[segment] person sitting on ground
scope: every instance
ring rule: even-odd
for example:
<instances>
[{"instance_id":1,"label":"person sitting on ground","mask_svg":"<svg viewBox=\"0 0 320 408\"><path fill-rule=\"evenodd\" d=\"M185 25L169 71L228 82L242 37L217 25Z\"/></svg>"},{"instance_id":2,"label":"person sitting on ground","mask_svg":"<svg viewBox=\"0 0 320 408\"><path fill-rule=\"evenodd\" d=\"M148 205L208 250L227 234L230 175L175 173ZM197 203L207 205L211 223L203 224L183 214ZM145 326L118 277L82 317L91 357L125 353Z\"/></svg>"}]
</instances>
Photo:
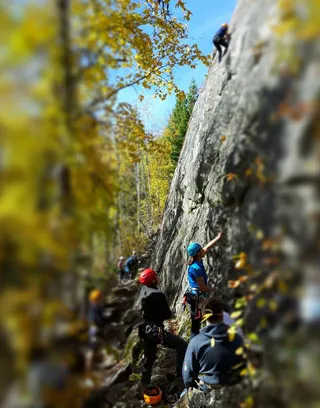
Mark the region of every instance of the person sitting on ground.
<instances>
[{"instance_id":1,"label":"person sitting on ground","mask_svg":"<svg viewBox=\"0 0 320 408\"><path fill-rule=\"evenodd\" d=\"M161 344L165 347L176 350L177 361L176 362L176 378L182 378L182 365L187 347L187 343L181 338L165 330L164 329L164 321L171 318L172 314L164 294L158 288L158 274L152 269L146 269L141 274L138 280L143 286L141 297L141 303L144 323L139 326L139 336L143 342L144 352L144 357L141 384L145 387L150 383L153 365L156 359L157 349L157 345Z\"/></svg>"},{"instance_id":2,"label":"person sitting on ground","mask_svg":"<svg viewBox=\"0 0 320 408\"><path fill-rule=\"evenodd\" d=\"M230 35L228 31L229 27L227 23L223 23L221 27L217 32L213 38L213 43L215 46L218 52L219 56L219 63L221 62L222 58L222 50L221 46L225 47L224 55L227 53L229 45L230 39Z\"/></svg>"},{"instance_id":3,"label":"person sitting on ground","mask_svg":"<svg viewBox=\"0 0 320 408\"><path fill-rule=\"evenodd\" d=\"M205 302L204 309L207 315L206 327L201 330L199 335L195 336L188 345L183 368L183 377L186 388L193 387L205 391L224 386L238 384L242 379L240 372L246 367L246 363L243 357L243 353L239 353L243 347L243 339L239 334L235 333L229 334L228 331L230 327L223 323L223 304L217 299L212 297Z\"/></svg>"},{"instance_id":4,"label":"person sitting on ground","mask_svg":"<svg viewBox=\"0 0 320 408\"><path fill-rule=\"evenodd\" d=\"M187 251L190 258L188 262L189 265L188 270L188 278L189 288L186 294L187 302L190 306L191 324L191 338L199 333L201 325L202 314L201 313L201 302L210 292L215 292L215 288L208 287L207 282L208 278L202 259L213 246L220 240L222 233L220 232L216 237L203 248L199 243L192 243L188 246Z\"/></svg>"}]
</instances>

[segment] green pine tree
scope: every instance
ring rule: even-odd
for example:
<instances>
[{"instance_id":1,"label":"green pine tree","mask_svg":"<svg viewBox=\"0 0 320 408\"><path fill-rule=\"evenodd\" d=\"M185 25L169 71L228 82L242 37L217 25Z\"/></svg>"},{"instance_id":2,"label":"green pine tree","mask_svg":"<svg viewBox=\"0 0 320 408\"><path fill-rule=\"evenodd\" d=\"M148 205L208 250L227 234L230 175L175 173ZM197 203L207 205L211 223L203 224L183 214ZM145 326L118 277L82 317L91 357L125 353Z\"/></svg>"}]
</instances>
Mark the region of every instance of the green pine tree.
<instances>
[{"instance_id":1,"label":"green pine tree","mask_svg":"<svg viewBox=\"0 0 320 408\"><path fill-rule=\"evenodd\" d=\"M166 133L169 141L171 145L171 149L170 158L172 163L173 169L176 167L184 141L185 136L188 128L188 124L196 101L198 96L198 90L197 85L195 80L193 79L189 87L188 93L185 98L181 100L177 99L173 110L169 120L169 124Z\"/></svg>"}]
</instances>

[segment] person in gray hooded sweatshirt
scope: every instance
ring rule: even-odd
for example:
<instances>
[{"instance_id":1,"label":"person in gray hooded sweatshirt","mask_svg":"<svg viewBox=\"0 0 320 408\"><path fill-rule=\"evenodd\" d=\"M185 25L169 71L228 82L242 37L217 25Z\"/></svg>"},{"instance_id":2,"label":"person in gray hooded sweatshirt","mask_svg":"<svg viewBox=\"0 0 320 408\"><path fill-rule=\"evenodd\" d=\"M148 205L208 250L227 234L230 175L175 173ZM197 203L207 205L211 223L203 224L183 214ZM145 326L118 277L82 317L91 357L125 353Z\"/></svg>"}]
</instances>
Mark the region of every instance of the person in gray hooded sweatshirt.
<instances>
[{"instance_id":1,"label":"person in gray hooded sweatshirt","mask_svg":"<svg viewBox=\"0 0 320 408\"><path fill-rule=\"evenodd\" d=\"M230 327L223 322L223 306L221 302L215 298L211 298L206 301L204 307L205 313L208 317L206 327L201 330L189 343L186 353L183 366L183 379L186 388L198 388L203 391L209 391L213 389L236 384L241 381L240 372L246 367L246 363L242 355L239 351L243 346L243 339L238 333L229 335L228 331Z\"/></svg>"}]
</instances>

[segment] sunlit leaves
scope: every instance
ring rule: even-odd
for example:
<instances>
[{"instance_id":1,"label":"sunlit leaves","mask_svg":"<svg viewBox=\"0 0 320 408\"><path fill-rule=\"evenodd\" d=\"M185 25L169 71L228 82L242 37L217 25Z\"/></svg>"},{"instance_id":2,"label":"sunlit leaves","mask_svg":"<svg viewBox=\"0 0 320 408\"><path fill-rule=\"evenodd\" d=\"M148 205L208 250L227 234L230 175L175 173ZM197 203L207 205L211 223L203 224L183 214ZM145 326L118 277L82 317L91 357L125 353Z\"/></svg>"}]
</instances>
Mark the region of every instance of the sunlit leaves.
<instances>
[{"instance_id":1,"label":"sunlit leaves","mask_svg":"<svg viewBox=\"0 0 320 408\"><path fill-rule=\"evenodd\" d=\"M278 63L286 63L286 68L291 74L296 74L301 66L298 49L303 41L305 46L308 42L317 41L320 34L319 29L320 25L319 6L318 0L281 0L279 3L280 14L279 23L273 27L274 31L278 38Z\"/></svg>"},{"instance_id":2,"label":"sunlit leaves","mask_svg":"<svg viewBox=\"0 0 320 408\"><path fill-rule=\"evenodd\" d=\"M164 100L167 95L174 91L178 97L180 91L176 84L174 76L174 70L176 66L187 65L194 69L198 60L206 64L209 63L207 57L203 56L196 44L186 45L184 42L188 35L186 25L170 14L159 12L157 3L151 8L147 3L139 4L131 1L129 8L126 1L114 1L109 2L105 1L100 5L93 3L92 9L87 12L86 16L88 28L87 34L83 38L83 45L104 56L104 66L114 69L117 74L115 80L111 81L106 71L103 79L110 90L103 95L98 95L94 100L93 106L110 103L109 98L128 86L141 85L146 89L154 89L155 95ZM184 2L180 1L175 5L183 11L185 21L189 20L191 13L185 6ZM89 41L95 31L96 39L92 42ZM127 77L129 70L131 74L130 78ZM152 32L148 28L152 26ZM99 88L95 92L99 94Z\"/></svg>"},{"instance_id":3,"label":"sunlit leaves","mask_svg":"<svg viewBox=\"0 0 320 408\"><path fill-rule=\"evenodd\" d=\"M239 280L233 281L235 280L229 280L228 283L228 287L232 289L237 288L240 284L241 282Z\"/></svg>"},{"instance_id":4,"label":"sunlit leaves","mask_svg":"<svg viewBox=\"0 0 320 408\"><path fill-rule=\"evenodd\" d=\"M234 325L232 325L228 330L228 337L230 342L233 342L235 338L235 336L237 332L236 326Z\"/></svg>"},{"instance_id":5,"label":"sunlit leaves","mask_svg":"<svg viewBox=\"0 0 320 408\"><path fill-rule=\"evenodd\" d=\"M212 313L206 313L203 317L201 321L202 323L209 319L211 316L212 318Z\"/></svg>"},{"instance_id":6,"label":"sunlit leaves","mask_svg":"<svg viewBox=\"0 0 320 408\"><path fill-rule=\"evenodd\" d=\"M247 337L250 341L254 343L258 343L259 341L258 335L254 332L247 334Z\"/></svg>"},{"instance_id":7,"label":"sunlit leaves","mask_svg":"<svg viewBox=\"0 0 320 408\"><path fill-rule=\"evenodd\" d=\"M254 404L254 401L252 396L248 396L245 401L240 404L240 408L253 408Z\"/></svg>"},{"instance_id":8,"label":"sunlit leaves","mask_svg":"<svg viewBox=\"0 0 320 408\"><path fill-rule=\"evenodd\" d=\"M237 312L233 312L231 315L231 318L236 319L242 315L242 311L235 311Z\"/></svg>"},{"instance_id":9,"label":"sunlit leaves","mask_svg":"<svg viewBox=\"0 0 320 408\"><path fill-rule=\"evenodd\" d=\"M228 173L225 177L228 182L236 182L239 178L239 176L237 174L233 173Z\"/></svg>"}]
</instances>

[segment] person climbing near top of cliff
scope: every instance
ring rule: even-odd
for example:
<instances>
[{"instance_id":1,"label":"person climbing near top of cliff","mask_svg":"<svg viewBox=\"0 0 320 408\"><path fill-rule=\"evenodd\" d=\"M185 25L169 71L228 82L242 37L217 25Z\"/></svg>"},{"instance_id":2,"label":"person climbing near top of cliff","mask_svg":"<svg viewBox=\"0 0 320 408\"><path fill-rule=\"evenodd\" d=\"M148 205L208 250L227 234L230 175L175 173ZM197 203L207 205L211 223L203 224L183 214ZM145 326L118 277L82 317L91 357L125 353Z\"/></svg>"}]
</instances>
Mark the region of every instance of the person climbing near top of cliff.
<instances>
[{"instance_id":1,"label":"person climbing near top of cliff","mask_svg":"<svg viewBox=\"0 0 320 408\"><path fill-rule=\"evenodd\" d=\"M215 46L218 52L219 56L219 63L221 62L222 58L222 50L221 46L225 47L224 53L223 56L227 53L230 41L229 25L227 23L223 23L220 28L216 33L213 38L213 43Z\"/></svg>"},{"instance_id":2,"label":"person climbing near top of cliff","mask_svg":"<svg viewBox=\"0 0 320 408\"><path fill-rule=\"evenodd\" d=\"M190 305L191 325L191 338L197 335L200 331L202 315L201 310L201 302L211 293L216 290L207 286L208 277L202 260L207 253L221 238L223 232L220 232L215 238L204 247L203 247L198 243L192 243L187 247L187 252L190 257L188 264L188 279L189 287L185 295L187 303Z\"/></svg>"},{"instance_id":3,"label":"person climbing near top of cliff","mask_svg":"<svg viewBox=\"0 0 320 408\"><path fill-rule=\"evenodd\" d=\"M204 307L207 319L206 322L206 327L201 330L199 334L191 340L188 346L183 366L183 377L186 389L190 388L194 388L190 406L205 406L200 403L208 402L208 398L205 394L212 391L214 394L214 400L221 400L226 397L228 403L228 408L238 407L241 400L241 394L245 391L243 385L237 385L242 381L241 371L246 368L246 361L244 357L244 343L241 335L234 333L232 336L228 334L229 326L223 323L223 305L218 299L211 297L205 302ZM230 398L230 394L240 396L240 398ZM224 386L228 386L227 392L223 391Z\"/></svg>"},{"instance_id":4,"label":"person climbing near top of cliff","mask_svg":"<svg viewBox=\"0 0 320 408\"><path fill-rule=\"evenodd\" d=\"M149 268L144 270L141 274L138 280L143 286L141 297L142 314L145 322L139 326L139 335L143 342L144 352L144 358L142 372L141 386L144 387L148 386L151 380L152 369L156 358L158 344L171 349L175 349L177 358L176 367L176 379L182 384L182 365L187 347L187 343L181 338L169 332L164 329L164 321L171 318L172 314L165 296L158 288L158 275L154 270Z\"/></svg>"}]
</instances>

